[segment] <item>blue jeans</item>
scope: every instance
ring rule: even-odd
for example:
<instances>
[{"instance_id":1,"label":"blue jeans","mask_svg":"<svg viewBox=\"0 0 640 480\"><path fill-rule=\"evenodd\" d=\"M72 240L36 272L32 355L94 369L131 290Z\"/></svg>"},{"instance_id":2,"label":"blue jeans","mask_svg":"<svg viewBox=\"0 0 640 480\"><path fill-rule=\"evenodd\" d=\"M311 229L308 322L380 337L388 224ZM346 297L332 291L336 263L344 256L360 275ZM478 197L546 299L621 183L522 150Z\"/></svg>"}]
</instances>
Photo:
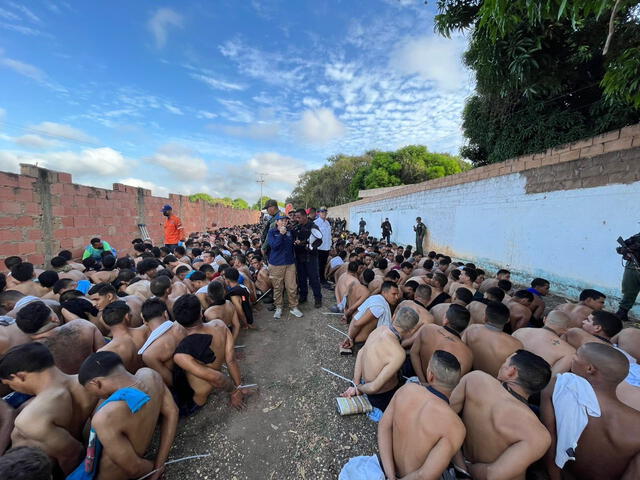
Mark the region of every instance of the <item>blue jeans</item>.
<instances>
[{"instance_id":1,"label":"blue jeans","mask_svg":"<svg viewBox=\"0 0 640 480\"><path fill-rule=\"evenodd\" d=\"M316 254L307 254L305 258L296 258L296 265L300 299L305 300L308 295L308 285L310 284L315 299L322 299L320 280L319 276L318 255Z\"/></svg>"}]
</instances>

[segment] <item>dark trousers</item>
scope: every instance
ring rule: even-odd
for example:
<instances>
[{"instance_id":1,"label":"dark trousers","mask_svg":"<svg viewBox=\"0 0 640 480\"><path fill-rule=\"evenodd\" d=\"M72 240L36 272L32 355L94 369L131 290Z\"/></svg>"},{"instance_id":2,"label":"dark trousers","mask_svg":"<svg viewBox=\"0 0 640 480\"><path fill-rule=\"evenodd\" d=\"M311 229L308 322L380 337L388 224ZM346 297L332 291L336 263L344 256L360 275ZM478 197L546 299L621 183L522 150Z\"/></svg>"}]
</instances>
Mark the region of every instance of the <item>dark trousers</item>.
<instances>
[{"instance_id":1,"label":"dark trousers","mask_svg":"<svg viewBox=\"0 0 640 480\"><path fill-rule=\"evenodd\" d=\"M173 253L175 248L179 245L177 244L165 244L164 246L169 249L171 253Z\"/></svg>"},{"instance_id":2,"label":"dark trousers","mask_svg":"<svg viewBox=\"0 0 640 480\"><path fill-rule=\"evenodd\" d=\"M390 235L391 233L387 231L388 232L383 232L382 238L384 241L385 239L388 244L391 243L390 240Z\"/></svg>"},{"instance_id":3,"label":"dark trousers","mask_svg":"<svg viewBox=\"0 0 640 480\"><path fill-rule=\"evenodd\" d=\"M622 280L622 299L619 306L620 308L628 311L633 307L638 294L640 291L640 271L630 266L626 266L624 272Z\"/></svg>"},{"instance_id":4,"label":"dark trousers","mask_svg":"<svg viewBox=\"0 0 640 480\"><path fill-rule=\"evenodd\" d=\"M303 258L296 258L296 266L300 300L305 300L308 295L308 285L310 284L315 299L322 299L318 262L318 254L308 254Z\"/></svg>"},{"instance_id":5,"label":"dark trousers","mask_svg":"<svg viewBox=\"0 0 640 480\"><path fill-rule=\"evenodd\" d=\"M423 244L424 236L420 236L416 235L416 246L415 253L418 254L423 255Z\"/></svg>"},{"instance_id":6,"label":"dark trousers","mask_svg":"<svg viewBox=\"0 0 640 480\"><path fill-rule=\"evenodd\" d=\"M326 265L328 260L329 252L328 250L318 250L319 275L321 284L327 283L327 279L325 277L325 273Z\"/></svg>"}]
</instances>

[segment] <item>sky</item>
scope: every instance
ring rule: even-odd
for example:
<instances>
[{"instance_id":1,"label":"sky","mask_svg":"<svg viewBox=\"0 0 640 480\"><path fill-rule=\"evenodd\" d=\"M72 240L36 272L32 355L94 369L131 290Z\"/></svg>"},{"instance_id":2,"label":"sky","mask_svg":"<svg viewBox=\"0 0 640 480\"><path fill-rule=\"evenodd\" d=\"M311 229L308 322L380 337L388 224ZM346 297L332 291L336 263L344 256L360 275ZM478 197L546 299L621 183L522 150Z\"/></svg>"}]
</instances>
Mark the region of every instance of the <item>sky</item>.
<instances>
[{"instance_id":1,"label":"sky","mask_svg":"<svg viewBox=\"0 0 640 480\"><path fill-rule=\"evenodd\" d=\"M244 198L254 203L260 195L260 177L265 194L284 201L303 171L321 166L329 156L340 153L357 155L372 149L393 150L409 144L425 144L432 151L457 153L463 141L460 124L465 99L473 90L473 78L460 59L467 43L463 37L443 38L433 32L434 3L421 0L304 0L130 1L89 2L85 1L0 0L0 170L18 172L20 162L72 173L74 182L108 188L115 182L148 188L155 194L206 192L215 197Z\"/></svg>"}]
</instances>

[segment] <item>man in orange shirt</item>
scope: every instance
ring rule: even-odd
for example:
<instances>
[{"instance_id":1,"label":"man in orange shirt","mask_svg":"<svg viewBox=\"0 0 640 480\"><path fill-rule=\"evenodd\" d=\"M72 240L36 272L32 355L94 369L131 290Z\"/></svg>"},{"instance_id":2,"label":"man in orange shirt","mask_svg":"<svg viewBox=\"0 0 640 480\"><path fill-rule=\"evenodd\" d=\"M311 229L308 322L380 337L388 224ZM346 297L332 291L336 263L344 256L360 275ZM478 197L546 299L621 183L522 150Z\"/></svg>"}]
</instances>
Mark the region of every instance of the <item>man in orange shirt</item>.
<instances>
[{"instance_id":1,"label":"man in orange shirt","mask_svg":"<svg viewBox=\"0 0 640 480\"><path fill-rule=\"evenodd\" d=\"M184 241L185 236L183 227L180 218L173 214L171 205L165 205L162 209L163 215L167 217L164 227L165 237L165 246L173 253L174 248L178 246L178 243Z\"/></svg>"}]
</instances>

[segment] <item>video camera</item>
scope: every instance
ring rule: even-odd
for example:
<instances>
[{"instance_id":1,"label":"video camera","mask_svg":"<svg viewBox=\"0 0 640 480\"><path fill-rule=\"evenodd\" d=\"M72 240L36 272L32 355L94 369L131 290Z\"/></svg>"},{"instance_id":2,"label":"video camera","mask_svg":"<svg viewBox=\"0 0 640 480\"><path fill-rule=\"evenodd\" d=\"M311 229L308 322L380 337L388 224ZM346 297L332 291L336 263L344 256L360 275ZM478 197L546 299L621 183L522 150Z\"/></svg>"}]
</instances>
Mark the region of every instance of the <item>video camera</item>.
<instances>
[{"instance_id":1,"label":"video camera","mask_svg":"<svg viewBox=\"0 0 640 480\"><path fill-rule=\"evenodd\" d=\"M617 242L620 246L615 249L617 253L623 256L623 258L629 260L632 266L640 270L640 233L625 240L621 237L618 237Z\"/></svg>"}]
</instances>

